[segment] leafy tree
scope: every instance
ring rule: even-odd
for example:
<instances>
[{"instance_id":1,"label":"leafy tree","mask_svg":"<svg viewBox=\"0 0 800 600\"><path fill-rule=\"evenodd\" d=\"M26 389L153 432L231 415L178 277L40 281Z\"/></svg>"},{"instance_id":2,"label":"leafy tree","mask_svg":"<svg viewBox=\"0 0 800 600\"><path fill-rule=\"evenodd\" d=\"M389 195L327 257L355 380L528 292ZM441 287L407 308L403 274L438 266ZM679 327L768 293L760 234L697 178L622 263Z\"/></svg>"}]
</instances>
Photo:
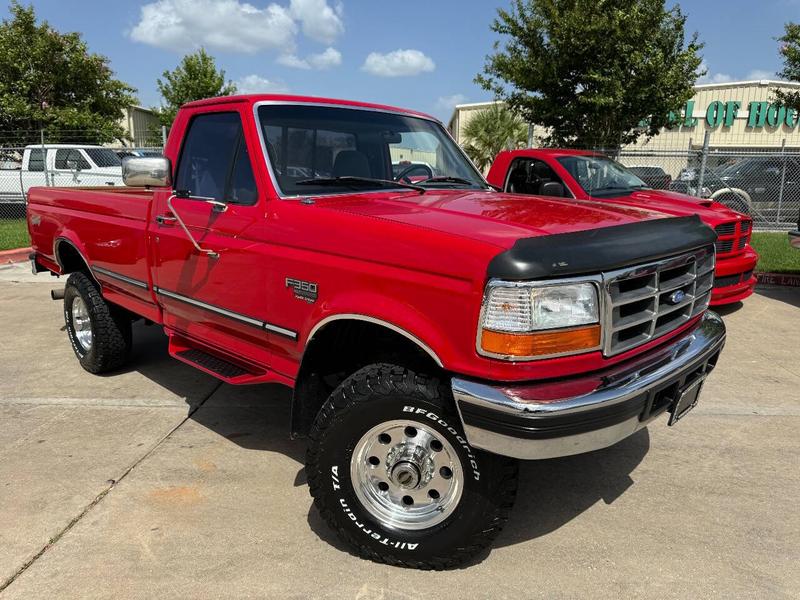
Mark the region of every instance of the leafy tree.
<instances>
[{"instance_id":1,"label":"leafy tree","mask_svg":"<svg viewBox=\"0 0 800 600\"><path fill-rule=\"evenodd\" d=\"M479 169L484 170L490 165L498 153L503 150L517 148L525 144L527 137L527 124L502 104L498 103L486 109L481 110L471 117L464 129L465 144L464 149Z\"/></svg>"},{"instance_id":2,"label":"leafy tree","mask_svg":"<svg viewBox=\"0 0 800 600\"><path fill-rule=\"evenodd\" d=\"M686 45L684 29L686 19L677 6L667 9L663 0L513 0L511 10L500 9L491 29L507 39L503 47L496 41L494 53L487 56L484 71L475 81L492 92L525 120L550 128L544 143L552 145L576 145L598 147L611 147L633 142L643 135L652 137L669 124L669 111L679 111L684 103L694 95L693 86L699 73L701 45L695 35Z\"/></svg>"},{"instance_id":3,"label":"leafy tree","mask_svg":"<svg viewBox=\"0 0 800 600\"><path fill-rule=\"evenodd\" d=\"M777 74L786 80L800 82L800 24L790 22L785 25L785 34L777 40L781 42L780 51L784 61L784 69ZM775 97L778 102L795 110L800 112L800 91L776 90Z\"/></svg>"},{"instance_id":4,"label":"leafy tree","mask_svg":"<svg viewBox=\"0 0 800 600\"><path fill-rule=\"evenodd\" d=\"M48 142L75 141L102 143L124 138L124 131L120 123L124 108L135 103L134 88L115 78L106 57L89 52L79 33L61 34L44 21L38 24L33 6L24 7L15 0L10 5L11 17L0 22L0 129L3 143L24 145L39 140L39 129L46 129Z\"/></svg>"},{"instance_id":5,"label":"leafy tree","mask_svg":"<svg viewBox=\"0 0 800 600\"><path fill-rule=\"evenodd\" d=\"M180 106L188 102L205 98L230 95L235 94L237 90L236 85L229 81L225 83L225 70L217 70L214 58L202 48L197 52L184 56L179 65L172 71L164 71L162 75L163 79L157 79L157 86L164 100L164 104L158 112L162 123L167 126L171 125Z\"/></svg>"}]
</instances>

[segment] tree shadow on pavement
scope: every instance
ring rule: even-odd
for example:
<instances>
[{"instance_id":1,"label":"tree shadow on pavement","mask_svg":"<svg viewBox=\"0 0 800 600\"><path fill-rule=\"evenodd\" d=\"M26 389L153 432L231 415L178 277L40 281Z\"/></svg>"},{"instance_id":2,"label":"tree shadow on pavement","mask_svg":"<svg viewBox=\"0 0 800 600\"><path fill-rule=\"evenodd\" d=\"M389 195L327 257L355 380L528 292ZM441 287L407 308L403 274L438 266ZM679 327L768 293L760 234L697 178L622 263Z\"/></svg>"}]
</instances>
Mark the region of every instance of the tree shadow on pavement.
<instances>
[{"instance_id":1,"label":"tree shadow on pavement","mask_svg":"<svg viewBox=\"0 0 800 600\"><path fill-rule=\"evenodd\" d=\"M796 287L783 287L775 286L773 287L757 287L756 292L757 294L771 299L780 301L795 307L800 308L800 288Z\"/></svg>"}]
</instances>

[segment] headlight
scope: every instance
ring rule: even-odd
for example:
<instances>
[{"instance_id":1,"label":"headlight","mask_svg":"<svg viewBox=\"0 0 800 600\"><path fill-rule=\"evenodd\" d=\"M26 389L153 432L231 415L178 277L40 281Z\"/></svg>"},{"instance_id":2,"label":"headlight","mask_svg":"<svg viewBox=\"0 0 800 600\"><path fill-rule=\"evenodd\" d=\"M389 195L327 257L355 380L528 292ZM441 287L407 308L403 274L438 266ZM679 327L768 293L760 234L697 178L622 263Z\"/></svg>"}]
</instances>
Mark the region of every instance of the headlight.
<instances>
[{"instance_id":1,"label":"headlight","mask_svg":"<svg viewBox=\"0 0 800 600\"><path fill-rule=\"evenodd\" d=\"M478 350L484 355L509 359L525 359L542 358L593 350L600 347L599 303L596 285L590 282L563 283L548 285L506 282L492 282L487 289L479 338Z\"/></svg>"}]
</instances>

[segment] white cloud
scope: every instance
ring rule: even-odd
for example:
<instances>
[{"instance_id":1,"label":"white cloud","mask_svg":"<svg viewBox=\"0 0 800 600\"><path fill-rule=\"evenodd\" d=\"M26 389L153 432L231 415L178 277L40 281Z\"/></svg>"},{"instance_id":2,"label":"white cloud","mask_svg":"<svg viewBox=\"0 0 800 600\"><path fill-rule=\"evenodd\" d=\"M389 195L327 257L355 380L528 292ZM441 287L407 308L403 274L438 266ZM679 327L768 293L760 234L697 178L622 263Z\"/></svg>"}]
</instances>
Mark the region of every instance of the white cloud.
<instances>
[{"instance_id":1,"label":"white cloud","mask_svg":"<svg viewBox=\"0 0 800 600\"><path fill-rule=\"evenodd\" d=\"M438 98L435 104L436 109L443 112L448 112L453 110L456 105L464 103L468 98L462 94L454 94L447 96L442 96Z\"/></svg>"},{"instance_id":2,"label":"white cloud","mask_svg":"<svg viewBox=\"0 0 800 600\"><path fill-rule=\"evenodd\" d=\"M278 57L277 62L282 65L287 67L307 70L312 68L320 70L328 69L340 65L342 61L342 56L340 52L333 48L328 48L321 53L309 55L307 58L303 59L294 54L284 54Z\"/></svg>"},{"instance_id":3,"label":"white cloud","mask_svg":"<svg viewBox=\"0 0 800 600\"><path fill-rule=\"evenodd\" d=\"M265 93L280 93L288 91L288 87L282 82L270 80L255 74L251 74L242 78L235 82L238 89L238 93L246 94Z\"/></svg>"},{"instance_id":4,"label":"white cloud","mask_svg":"<svg viewBox=\"0 0 800 600\"><path fill-rule=\"evenodd\" d=\"M252 53L267 49L280 49L290 55L294 50L296 36L300 27L308 38L329 44L344 31L341 3L331 8L326 0L291 0L287 7L273 2L263 8L238 0L154 0L141 7L139 21L130 32L131 39L161 48L182 52L191 51L202 46L217 50Z\"/></svg>"},{"instance_id":5,"label":"white cloud","mask_svg":"<svg viewBox=\"0 0 800 600\"><path fill-rule=\"evenodd\" d=\"M385 54L374 52L368 55L362 67L364 71L377 76L388 77L410 76L433 71L435 67L435 62L419 50L411 49L399 49Z\"/></svg>"},{"instance_id":6,"label":"white cloud","mask_svg":"<svg viewBox=\"0 0 800 600\"><path fill-rule=\"evenodd\" d=\"M723 73L713 73L706 62L703 60L698 68L698 73L705 71L705 74L696 79L698 84L716 83L724 83L732 81L733 79L729 74Z\"/></svg>"},{"instance_id":7,"label":"white cloud","mask_svg":"<svg viewBox=\"0 0 800 600\"><path fill-rule=\"evenodd\" d=\"M184 52L203 46L212 49L251 53L268 48L282 48L293 46L297 27L288 9L275 4L260 9L237 0L158 0L142 6L138 24L132 29L130 36L133 40L162 48Z\"/></svg>"},{"instance_id":8,"label":"white cloud","mask_svg":"<svg viewBox=\"0 0 800 600\"><path fill-rule=\"evenodd\" d=\"M310 65L307 60L301 58L294 54L281 54L276 60L277 63L291 68L306 69L311 69Z\"/></svg>"},{"instance_id":9,"label":"white cloud","mask_svg":"<svg viewBox=\"0 0 800 600\"><path fill-rule=\"evenodd\" d=\"M342 56L339 51L331 47L330 47L321 53L317 54L313 54L309 56L308 61L315 69L326 69L340 65L342 61Z\"/></svg>"},{"instance_id":10,"label":"white cloud","mask_svg":"<svg viewBox=\"0 0 800 600\"><path fill-rule=\"evenodd\" d=\"M759 69L756 69L749 72L746 77L747 80L772 80L777 78L776 73L771 71Z\"/></svg>"},{"instance_id":11,"label":"white cloud","mask_svg":"<svg viewBox=\"0 0 800 600\"><path fill-rule=\"evenodd\" d=\"M290 12L293 18L301 22L304 35L318 42L330 44L344 31L342 16L343 9L341 3L337 3L333 8L329 6L327 0L291 0L290 7Z\"/></svg>"}]
</instances>

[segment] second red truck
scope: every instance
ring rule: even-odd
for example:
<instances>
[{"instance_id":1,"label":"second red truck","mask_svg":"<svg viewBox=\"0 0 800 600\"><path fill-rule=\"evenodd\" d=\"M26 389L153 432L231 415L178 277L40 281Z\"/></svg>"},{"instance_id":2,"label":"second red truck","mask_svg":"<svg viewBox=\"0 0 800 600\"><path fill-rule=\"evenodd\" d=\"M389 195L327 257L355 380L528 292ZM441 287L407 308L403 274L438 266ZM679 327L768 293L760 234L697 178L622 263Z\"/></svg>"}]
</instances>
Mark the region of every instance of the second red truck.
<instances>
[{"instance_id":1,"label":"second red truck","mask_svg":"<svg viewBox=\"0 0 800 600\"><path fill-rule=\"evenodd\" d=\"M652 189L632 172L603 154L580 150L542 149L524 149L502 152L496 157L486 178L489 182L505 191L517 193L564 197L653 210L676 216L697 215L717 233L717 261L715 282L711 300L711 306L729 304L743 300L752 294L756 284L754 270L759 257L749 243L752 232L752 218L737 212L718 202L660 189Z\"/></svg>"}]
</instances>

